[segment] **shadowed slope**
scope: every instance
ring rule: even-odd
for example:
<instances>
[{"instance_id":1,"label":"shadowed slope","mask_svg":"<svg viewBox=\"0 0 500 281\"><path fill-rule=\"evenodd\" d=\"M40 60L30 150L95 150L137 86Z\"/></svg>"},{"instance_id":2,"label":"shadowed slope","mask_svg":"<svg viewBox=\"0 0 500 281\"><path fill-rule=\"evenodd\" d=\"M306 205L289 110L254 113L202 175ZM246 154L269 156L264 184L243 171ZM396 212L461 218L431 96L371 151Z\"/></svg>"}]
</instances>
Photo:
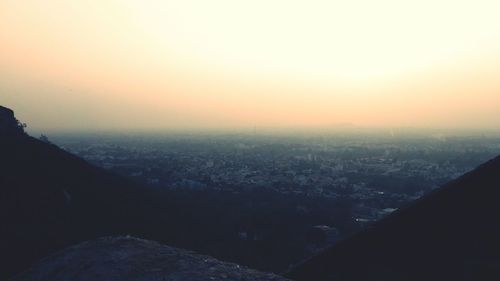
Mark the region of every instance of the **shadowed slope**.
<instances>
[{"instance_id":1,"label":"shadowed slope","mask_svg":"<svg viewBox=\"0 0 500 281\"><path fill-rule=\"evenodd\" d=\"M154 197L152 190L135 185L131 182L92 166L80 159L54 146L20 133L0 131L0 222L0 259L2 263L0 271L0 280L28 266L31 262L65 246L81 241L105 235L133 233L148 221L143 222L144 218L157 219L161 214L155 215L144 202Z\"/></svg>"},{"instance_id":2,"label":"shadowed slope","mask_svg":"<svg viewBox=\"0 0 500 281\"><path fill-rule=\"evenodd\" d=\"M375 224L367 230L336 245L292 270L287 277L298 280L423 280L500 280L500 158L499 156L421 199Z\"/></svg>"}]
</instances>

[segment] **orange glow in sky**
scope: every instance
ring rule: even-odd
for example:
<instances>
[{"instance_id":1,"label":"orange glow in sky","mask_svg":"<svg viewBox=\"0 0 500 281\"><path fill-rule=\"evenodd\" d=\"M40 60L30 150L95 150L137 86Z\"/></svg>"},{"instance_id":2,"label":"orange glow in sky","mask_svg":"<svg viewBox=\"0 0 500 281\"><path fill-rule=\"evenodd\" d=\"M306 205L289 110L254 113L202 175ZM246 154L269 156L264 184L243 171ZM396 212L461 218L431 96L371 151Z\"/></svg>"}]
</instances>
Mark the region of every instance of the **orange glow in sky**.
<instances>
[{"instance_id":1,"label":"orange glow in sky","mask_svg":"<svg viewBox=\"0 0 500 281\"><path fill-rule=\"evenodd\" d=\"M500 119L500 2L496 0L424 0L416 1L394 0L355 0L351 1L289 0L182 0L92 0L80 1L2 0L0 4L0 104L13 108L21 119L36 129L151 129L174 128L241 128L257 126L280 127L326 127L347 123L370 127L410 126L417 127L499 128Z\"/></svg>"}]
</instances>

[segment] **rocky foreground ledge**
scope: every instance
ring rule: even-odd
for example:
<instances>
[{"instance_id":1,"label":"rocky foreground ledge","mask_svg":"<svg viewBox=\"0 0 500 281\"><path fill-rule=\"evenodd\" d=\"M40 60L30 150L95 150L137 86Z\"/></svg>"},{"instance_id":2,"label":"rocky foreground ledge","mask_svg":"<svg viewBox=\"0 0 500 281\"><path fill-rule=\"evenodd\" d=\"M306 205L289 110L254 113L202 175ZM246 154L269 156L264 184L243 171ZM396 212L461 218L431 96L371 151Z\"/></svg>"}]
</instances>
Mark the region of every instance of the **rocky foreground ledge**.
<instances>
[{"instance_id":1,"label":"rocky foreground ledge","mask_svg":"<svg viewBox=\"0 0 500 281\"><path fill-rule=\"evenodd\" d=\"M227 281L232 280L264 280L283 281L288 279L269 273L264 273L231 263L223 262L209 256L200 255L192 252L163 245L151 241L130 237L106 237L86 242L67 248L42 260L25 272L13 277L11 281L107 281L179 281L190 280L194 281L217 280Z\"/></svg>"}]
</instances>

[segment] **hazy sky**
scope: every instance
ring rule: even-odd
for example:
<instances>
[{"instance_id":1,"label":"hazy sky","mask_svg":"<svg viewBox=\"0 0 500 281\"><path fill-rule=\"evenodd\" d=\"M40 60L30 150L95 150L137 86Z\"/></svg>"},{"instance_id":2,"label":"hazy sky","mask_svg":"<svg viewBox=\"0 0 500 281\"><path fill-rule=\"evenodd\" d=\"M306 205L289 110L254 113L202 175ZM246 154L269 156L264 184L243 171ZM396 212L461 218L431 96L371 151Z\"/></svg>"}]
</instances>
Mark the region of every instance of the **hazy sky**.
<instances>
[{"instance_id":1,"label":"hazy sky","mask_svg":"<svg viewBox=\"0 0 500 281\"><path fill-rule=\"evenodd\" d=\"M466 127L499 128L500 122L500 1L496 0L348 0L339 1L299 0L153 0L1 0L0 5L0 104L13 108L21 120L38 130L75 129L241 128L257 126L278 127L325 127L348 123L361 126Z\"/></svg>"}]
</instances>

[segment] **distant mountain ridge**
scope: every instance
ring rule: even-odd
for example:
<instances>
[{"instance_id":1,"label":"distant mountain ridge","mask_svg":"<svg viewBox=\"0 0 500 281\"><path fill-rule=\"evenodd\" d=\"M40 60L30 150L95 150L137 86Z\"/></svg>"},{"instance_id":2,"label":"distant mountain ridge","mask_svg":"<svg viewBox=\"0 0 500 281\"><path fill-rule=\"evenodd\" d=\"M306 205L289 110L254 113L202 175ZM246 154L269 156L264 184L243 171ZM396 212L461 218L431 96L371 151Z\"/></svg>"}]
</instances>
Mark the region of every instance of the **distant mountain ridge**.
<instances>
[{"instance_id":1,"label":"distant mountain ridge","mask_svg":"<svg viewBox=\"0 0 500 281\"><path fill-rule=\"evenodd\" d=\"M500 157L497 157L408 206L390 215L366 230L334 246L290 271L286 276L295 280L339 280L343 281L366 280L374 281L419 280L435 281L452 280L500 280Z\"/></svg>"}]
</instances>

